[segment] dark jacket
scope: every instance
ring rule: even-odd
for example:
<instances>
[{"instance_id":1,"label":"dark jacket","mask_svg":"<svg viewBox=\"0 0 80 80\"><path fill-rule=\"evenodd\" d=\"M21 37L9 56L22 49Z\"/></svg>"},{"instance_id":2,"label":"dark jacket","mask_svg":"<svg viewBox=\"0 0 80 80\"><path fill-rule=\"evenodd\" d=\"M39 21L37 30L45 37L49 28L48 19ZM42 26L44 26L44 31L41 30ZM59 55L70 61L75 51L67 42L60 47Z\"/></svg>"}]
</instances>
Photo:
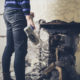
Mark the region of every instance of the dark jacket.
<instances>
[{"instance_id":1,"label":"dark jacket","mask_svg":"<svg viewBox=\"0 0 80 80\"><path fill-rule=\"evenodd\" d=\"M30 13L30 0L5 0L5 9L7 7L13 9L21 9L23 11L24 15L29 15Z\"/></svg>"}]
</instances>

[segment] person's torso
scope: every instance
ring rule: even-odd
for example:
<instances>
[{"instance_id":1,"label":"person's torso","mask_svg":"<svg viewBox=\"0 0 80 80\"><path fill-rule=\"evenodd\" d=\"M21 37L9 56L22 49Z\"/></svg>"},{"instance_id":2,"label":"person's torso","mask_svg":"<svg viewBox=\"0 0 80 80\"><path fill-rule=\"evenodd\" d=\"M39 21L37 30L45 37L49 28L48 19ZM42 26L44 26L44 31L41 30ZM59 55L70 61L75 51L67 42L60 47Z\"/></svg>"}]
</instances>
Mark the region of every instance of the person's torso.
<instances>
[{"instance_id":1,"label":"person's torso","mask_svg":"<svg viewBox=\"0 0 80 80\"><path fill-rule=\"evenodd\" d=\"M20 7L21 1L19 0L5 0L5 8L8 7L8 8L17 9L21 9L21 5Z\"/></svg>"},{"instance_id":2,"label":"person's torso","mask_svg":"<svg viewBox=\"0 0 80 80\"><path fill-rule=\"evenodd\" d=\"M23 10L21 11L25 14L23 15L29 15L30 13L30 0L5 0L5 9L8 8L14 10L12 9L17 10Z\"/></svg>"}]
</instances>

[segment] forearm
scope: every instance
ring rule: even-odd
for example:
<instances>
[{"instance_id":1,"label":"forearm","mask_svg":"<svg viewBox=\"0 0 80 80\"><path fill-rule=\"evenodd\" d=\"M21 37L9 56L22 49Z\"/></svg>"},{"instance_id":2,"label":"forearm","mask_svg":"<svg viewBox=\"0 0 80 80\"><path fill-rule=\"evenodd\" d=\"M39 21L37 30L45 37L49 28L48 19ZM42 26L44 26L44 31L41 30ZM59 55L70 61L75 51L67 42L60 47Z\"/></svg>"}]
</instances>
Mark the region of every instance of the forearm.
<instances>
[{"instance_id":1,"label":"forearm","mask_svg":"<svg viewBox=\"0 0 80 80\"><path fill-rule=\"evenodd\" d=\"M30 0L22 0L21 3L22 10L25 16L27 21L27 25L30 26L31 24L34 28L35 26L33 21L33 17L35 16L32 16L33 14L31 16L30 11Z\"/></svg>"},{"instance_id":2,"label":"forearm","mask_svg":"<svg viewBox=\"0 0 80 80\"><path fill-rule=\"evenodd\" d=\"M34 27L35 29L35 23L34 25L33 18L35 16L30 15L26 15L27 25L30 26L30 25Z\"/></svg>"},{"instance_id":3,"label":"forearm","mask_svg":"<svg viewBox=\"0 0 80 80\"><path fill-rule=\"evenodd\" d=\"M24 16L26 17L26 20L30 20L31 18L31 16L29 15Z\"/></svg>"}]
</instances>

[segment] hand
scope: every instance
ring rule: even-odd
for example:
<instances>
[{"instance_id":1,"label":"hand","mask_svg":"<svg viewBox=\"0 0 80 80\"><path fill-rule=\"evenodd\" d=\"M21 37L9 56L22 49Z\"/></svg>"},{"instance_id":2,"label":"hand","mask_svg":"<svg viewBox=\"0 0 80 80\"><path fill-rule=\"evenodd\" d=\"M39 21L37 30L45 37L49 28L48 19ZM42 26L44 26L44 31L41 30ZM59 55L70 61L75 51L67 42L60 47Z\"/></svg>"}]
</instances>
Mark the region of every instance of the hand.
<instances>
[{"instance_id":1,"label":"hand","mask_svg":"<svg viewBox=\"0 0 80 80\"><path fill-rule=\"evenodd\" d=\"M35 30L35 25L32 18L31 19L31 15L27 15L26 17L27 21L27 25L30 26L34 27Z\"/></svg>"}]
</instances>

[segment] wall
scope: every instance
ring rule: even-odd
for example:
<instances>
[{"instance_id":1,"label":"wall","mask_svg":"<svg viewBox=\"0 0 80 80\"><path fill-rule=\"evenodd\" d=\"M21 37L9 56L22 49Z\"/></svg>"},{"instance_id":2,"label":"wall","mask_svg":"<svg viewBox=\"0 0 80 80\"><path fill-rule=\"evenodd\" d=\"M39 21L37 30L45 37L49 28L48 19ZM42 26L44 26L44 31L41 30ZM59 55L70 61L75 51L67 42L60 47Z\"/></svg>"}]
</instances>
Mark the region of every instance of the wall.
<instances>
[{"instance_id":1,"label":"wall","mask_svg":"<svg viewBox=\"0 0 80 80\"><path fill-rule=\"evenodd\" d=\"M45 20L49 21L57 19L63 20L68 22L73 21L80 22L80 0L31 0L31 6L32 4L31 8L32 10L35 14L35 20L41 19L45 19Z\"/></svg>"},{"instance_id":2,"label":"wall","mask_svg":"<svg viewBox=\"0 0 80 80\"><path fill-rule=\"evenodd\" d=\"M0 4L1 2L0 7L0 35L5 35L6 34L5 29L6 31L5 24L3 18L4 6L4 0L0 0Z\"/></svg>"},{"instance_id":3,"label":"wall","mask_svg":"<svg viewBox=\"0 0 80 80\"><path fill-rule=\"evenodd\" d=\"M80 22L80 0L32 0L31 3L31 11L34 12L35 16L34 20L36 21L40 19L43 19L47 21L50 21L58 19L68 22L75 21L76 22ZM79 47L76 53L76 60L77 58L76 63L77 63L76 66L78 72L80 73L80 57L79 59L80 53L80 48L79 50L80 46L77 47Z\"/></svg>"}]
</instances>

